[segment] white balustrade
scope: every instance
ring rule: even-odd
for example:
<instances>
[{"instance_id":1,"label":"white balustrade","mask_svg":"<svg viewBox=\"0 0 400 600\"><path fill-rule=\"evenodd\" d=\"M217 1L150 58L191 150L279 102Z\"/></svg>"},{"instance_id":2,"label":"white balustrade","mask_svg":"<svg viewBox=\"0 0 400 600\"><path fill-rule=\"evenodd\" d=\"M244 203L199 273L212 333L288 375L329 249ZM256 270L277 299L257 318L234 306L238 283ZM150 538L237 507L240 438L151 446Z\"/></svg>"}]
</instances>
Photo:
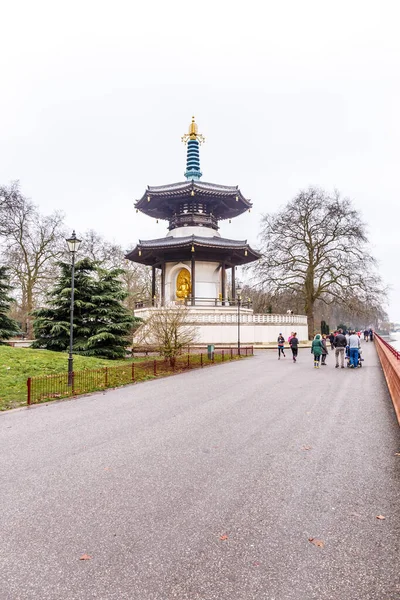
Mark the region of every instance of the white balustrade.
<instances>
[{"instance_id":1,"label":"white balustrade","mask_svg":"<svg viewBox=\"0 0 400 600\"><path fill-rule=\"evenodd\" d=\"M237 323L238 319L237 309L232 308L219 308L209 309L205 308L201 309L197 309L197 307L188 307L188 317L191 322L208 324ZM271 314L256 314L243 310L240 314L240 319L241 323L251 324L292 325L307 325L307 317L303 315ZM135 310L135 315L144 319L148 319L153 311L165 310L161 307L148 307L146 308L139 308ZM170 305L167 309L171 309Z\"/></svg>"}]
</instances>

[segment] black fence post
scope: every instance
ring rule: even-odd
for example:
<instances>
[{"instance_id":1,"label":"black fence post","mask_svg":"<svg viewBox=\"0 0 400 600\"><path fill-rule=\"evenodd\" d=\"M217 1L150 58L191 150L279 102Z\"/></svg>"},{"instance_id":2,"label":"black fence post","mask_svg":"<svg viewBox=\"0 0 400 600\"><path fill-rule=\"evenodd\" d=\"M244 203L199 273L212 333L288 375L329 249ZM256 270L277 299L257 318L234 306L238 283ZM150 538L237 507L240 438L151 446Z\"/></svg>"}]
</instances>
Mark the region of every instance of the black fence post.
<instances>
[{"instance_id":1,"label":"black fence post","mask_svg":"<svg viewBox=\"0 0 400 600\"><path fill-rule=\"evenodd\" d=\"M153 367L153 372L154 376L157 376L157 362L158 361L154 360Z\"/></svg>"},{"instance_id":2,"label":"black fence post","mask_svg":"<svg viewBox=\"0 0 400 600\"><path fill-rule=\"evenodd\" d=\"M103 368L105 369L105 388L109 387L108 386L108 367Z\"/></svg>"},{"instance_id":3,"label":"black fence post","mask_svg":"<svg viewBox=\"0 0 400 600\"><path fill-rule=\"evenodd\" d=\"M31 378L30 376L27 380L27 405L31 405Z\"/></svg>"},{"instance_id":4,"label":"black fence post","mask_svg":"<svg viewBox=\"0 0 400 600\"><path fill-rule=\"evenodd\" d=\"M131 370L131 377L132 381L135 381L135 367L134 363L132 363Z\"/></svg>"},{"instance_id":5,"label":"black fence post","mask_svg":"<svg viewBox=\"0 0 400 600\"><path fill-rule=\"evenodd\" d=\"M203 366L203 353L200 353L200 362L202 368Z\"/></svg>"},{"instance_id":6,"label":"black fence post","mask_svg":"<svg viewBox=\"0 0 400 600\"><path fill-rule=\"evenodd\" d=\"M189 370L190 366L190 355L188 351L187 360L187 367Z\"/></svg>"}]
</instances>

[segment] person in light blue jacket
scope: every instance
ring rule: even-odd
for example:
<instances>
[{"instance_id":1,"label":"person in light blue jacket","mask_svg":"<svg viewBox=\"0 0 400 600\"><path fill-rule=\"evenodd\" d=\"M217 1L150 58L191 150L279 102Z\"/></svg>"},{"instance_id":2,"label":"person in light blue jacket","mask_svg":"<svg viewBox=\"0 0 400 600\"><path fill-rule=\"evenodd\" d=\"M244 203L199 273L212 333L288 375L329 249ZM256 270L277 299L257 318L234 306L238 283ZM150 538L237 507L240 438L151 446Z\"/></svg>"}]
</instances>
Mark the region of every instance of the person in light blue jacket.
<instances>
[{"instance_id":1,"label":"person in light blue jacket","mask_svg":"<svg viewBox=\"0 0 400 600\"><path fill-rule=\"evenodd\" d=\"M349 337L348 343L349 347L350 364L350 368L357 368L359 360L360 339L356 332L352 331Z\"/></svg>"}]
</instances>

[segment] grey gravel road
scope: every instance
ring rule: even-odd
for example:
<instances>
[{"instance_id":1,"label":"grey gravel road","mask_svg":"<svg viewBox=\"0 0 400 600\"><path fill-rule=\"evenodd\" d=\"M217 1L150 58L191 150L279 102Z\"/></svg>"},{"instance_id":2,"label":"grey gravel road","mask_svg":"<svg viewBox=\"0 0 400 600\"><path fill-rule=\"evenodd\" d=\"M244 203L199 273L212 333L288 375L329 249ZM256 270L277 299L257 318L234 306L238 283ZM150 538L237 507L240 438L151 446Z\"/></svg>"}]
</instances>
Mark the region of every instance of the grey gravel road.
<instances>
[{"instance_id":1,"label":"grey gravel road","mask_svg":"<svg viewBox=\"0 0 400 600\"><path fill-rule=\"evenodd\" d=\"M0 414L0 600L89 600L93 599L116 600L400 600L400 456L399 429L373 345L365 343L364 368L352 371L333 368L333 355L328 356L328 366L314 371L309 349L301 350L297 365L288 358L278 361L274 351L261 352L253 358L77 399ZM79 560L84 553L91 559Z\"/></svg>"}]
</instances>

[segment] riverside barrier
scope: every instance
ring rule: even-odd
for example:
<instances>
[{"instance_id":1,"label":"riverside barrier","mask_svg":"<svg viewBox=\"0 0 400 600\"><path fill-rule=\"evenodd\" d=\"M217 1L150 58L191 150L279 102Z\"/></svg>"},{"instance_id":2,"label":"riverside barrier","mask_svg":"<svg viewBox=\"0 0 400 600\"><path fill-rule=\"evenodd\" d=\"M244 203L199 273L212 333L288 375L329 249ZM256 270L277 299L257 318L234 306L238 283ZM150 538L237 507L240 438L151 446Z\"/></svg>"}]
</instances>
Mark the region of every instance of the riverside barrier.
<instances>
[{"instance_id":1,"label":"riverside barrier","mask_svg":"<svg viewBox=\"0 0 400 600\"><path fill-rule=\"evenodd\" d=\"M375 333L374 335L376 348L386 380L395 410L399 424L400 426L400 352L398 351L379 335Z\"/></svg>"},{"instance_id":2,"label":"riverside barrier","mask_svg":"<svg viewBox=\"0 0 400 600\"><path fill-rule=\"evenodd\" d=\"M88 393L121 386L162 376L174 374L181 372L231 360L239 359L253 355L253 346L243 346L239 348L223 348L215 349L211 347L207 353L199 353L193 354L189 352L178 356L173 363L160 359L131 362L127 361L126 364L73 372L71 379L67 372L42 376L29 377L27 381L27 406L46 401L82 395Z\"/></svg>"}]
</instances>

